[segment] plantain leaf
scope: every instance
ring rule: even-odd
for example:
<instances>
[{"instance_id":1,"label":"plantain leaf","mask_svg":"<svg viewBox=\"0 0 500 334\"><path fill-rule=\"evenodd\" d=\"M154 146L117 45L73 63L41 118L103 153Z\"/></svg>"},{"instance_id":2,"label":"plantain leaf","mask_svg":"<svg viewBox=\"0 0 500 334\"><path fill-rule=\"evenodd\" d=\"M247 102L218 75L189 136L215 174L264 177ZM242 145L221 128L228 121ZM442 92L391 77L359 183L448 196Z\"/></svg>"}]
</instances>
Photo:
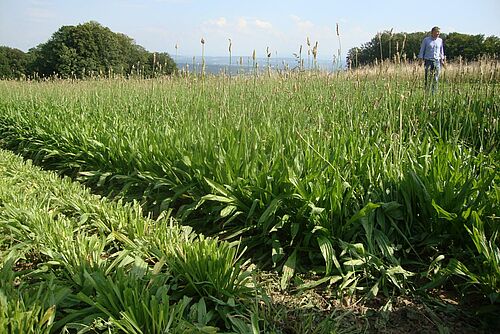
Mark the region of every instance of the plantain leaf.
<instances>
[{"instance_id":1,"label":"plantain leaf","mask_svg":"<svg viewBox=\"0 0 500 334\"><path fill-rule=\"evenodd\" d=\"M281 280L280 285L282 290L285 290L288 286L289 283L295 272L296 268L296 263L297 249L295 249L285 263L283 267L282 277Z\"/></svg>"},{"instance_id":2,"label":"plantain leaf","mask_svg":"<svg viewBox=\"0 0 500 334\"><path fill-rule=\"evenodd\" d=\"M202 197L201 196L201 200L207 200L219 202L224 203L233 203L234 201L234 199L227 197L210 194L209 194Z\"/></svg>"},{"instance_id":3,"label":"plantain leaf","mask_svg":"<svg viewBox=\"0 0 500 334\"><path fill-rule=\"evenodd\" d=\"M320 249L326 264L326 270L325 268L326 275L329 275L331 271L333 266L334 250L331 242L329 238L323 235L319 235L317 238Z\"/></svg>"},{"instance_id":4,"label":"plantain leaf","mask_svg":"<svg viewBox=\"0 0 500 334\"><path fill-rule=\"evenodd\" d=\"M223 209L221 210L220 215L221 218L225 218L232 214L235 210L236 212L237 207L233 205L228 205Z\"/></svg>"},{"instance_id":5,"label":"plantain leaf","mask_svg":"<svg viewBox=\"0 0 500 334\"><path fill-rule=\"evenodd\" d=\"M205 182L207 182L213 189L217 190L217 192L226 197L230 196L229 195L227 190L221 185L212 180L208 179L209 178L204 177Z\"/></svg>"},{"instance_id":6,"label":"plantain leaf","mask_svg":"<svg viewBox=\"0 0 500 334\"><path fill-rule=\"evenodd\" d=\"M432 201L432 205L435 209L438 214L438 218L447 219L445 220L451 221L455 220L457 218L457 214L448 212L445 210L435 202L434 198Z\"/></svg>"},{"instance_id":7,"label":"plantain leaf","mask_svg":"<svg viewBox=\"0 0 500 334\"><path fill-rule=\"evenodd\" d=\"M346 266L359 266L365 264L365 260L361 259L350 259L352 260L348 260L343 263Z\"/></svg>"},{"instance_id":8,"label":"plantain leaf","mask_svg":"<svg viewBox=\"0 0 500 334\"><path fill-rule=\"evenodd\" d=\"M347 225L349 225L358 220L361 218L368 216L369 212L370 213L381 206L381 204L378 204L370 202L368 204L364 206L364 207L348 220Z\"/></svg>"},{"instance_id":9,"label":"plantain leaf","mask_svg":"<svg viewBox=\"0 0 500 334\"><path fill-rule=\"evenodd\" d=\"M379 285L380 281L379 279L372 287L369 292L369 295L373 296L371 297L376 297L378 293L379 289Z\"/></svg>"},{"instance_id":10,"label":"plantain leaf","mask_svg":"<svg viewBox=\"0 0 500 334\"><path fill-rule=\"evenodd\" d=\"M258 221L258 223L263 223L267 221L271 215L273 215L277 209L278 209L281 204L283 196L279 196L275 198L274 198L266 209L261 216Z\"/></svg>"},{"instance_id":11,"label":"plantain leaf","mask_svg":"<svg viewBox=\"0 0 500 334\"><path fill-rule=\"evenodd\" d=\"M331 280L333 278L329 276L326 276L322 278L318 280L317 280L302 284L297 288L298 290L303 291L307 290L312 289ZM335 276L338 277L341 279L341 276Z\"/></svg>"}]
</instances>

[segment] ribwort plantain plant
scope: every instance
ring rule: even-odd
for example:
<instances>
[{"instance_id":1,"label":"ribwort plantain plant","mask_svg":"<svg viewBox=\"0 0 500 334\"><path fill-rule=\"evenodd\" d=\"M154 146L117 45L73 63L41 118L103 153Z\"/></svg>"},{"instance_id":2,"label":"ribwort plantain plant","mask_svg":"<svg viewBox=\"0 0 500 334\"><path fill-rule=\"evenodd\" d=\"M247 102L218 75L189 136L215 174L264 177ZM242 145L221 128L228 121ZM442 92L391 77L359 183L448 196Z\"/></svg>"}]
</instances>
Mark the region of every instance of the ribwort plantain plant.
<instances>
[{"instance_id":1,"label":"ribwort plantain plant","mask_svg":"<svg viewBox=\"0 0 500 334\"><path fill-rule=\"evenodd\" d=\"M198 231L230 241L240 240L254 260L265 268L275 268L287 273L282 285L287 286L291 275L311 267L322 267L325 275L341 275L332 254L342 254L344 245L364 244L374 264L383 263L383 269L400 267L409 272L417 272L428 266L436 252L466 262L480 252L468 235L466 210L476 211L485 225L485 239L491 240L498 210L498 157L499 120L498 67L482 64L473 70L448 67L438 96L430 97L417 88L422 76L413 65L392 66L381 62L380 67L335 74L291 72L285 76L235 76L229 88L224 78L207 75L202 82L196 78L174 78L167 80L102 80L72 84L62 81L41 83L0 82L0 131L3 145L61 173L76 177L102 194L136 201L153 216L170 209L173 216ZM387 287L407 286L408 277L402 274ZM373 272L365 271L368 286L382 278ZM367 217L368 223L358 218L372 205L378 206ZM161 259L162 247L146 250Z\"/></svg>"},{"instance_id":2,"label":"ribwort plantain plant","mask_svg":"<svg viewBox=\"0 0 500 334\"><path fill-rule=\"evenodd\" d=\"M88 190L66 178L61 180L56 174L42 171L9 152L0 151L0 323L7 333L44 333L75 330L120 331L131 333L158 333L168 331L176 333L196 332L213 333L218 330L213 325L229 324L228 313L201 312L195 313L189 311L194 308L201 310L204 298L210 301L224 299L232 316L247 313L248 303L245 298L258 296L248 280L248 273L240 269L236 249L226 243L218 247L219 241L204 239L196 245L195 236L188 228L179 227L167 213L154 220L143 217L140 206L108 201L91 194ZM207 276L195 274L188 282L183 272L177 275L178 267L166 267L164 262L175 263L172 251L179 248L196 250L187 254L211 254L210 259L218 259L210 272L213 285L206 283ZM187 289L181 290L189 282L202 289L203 297L193 291L191 298ZM180 265L188 268L202 266L195 257Z\"/></svg>"}]
</instances>

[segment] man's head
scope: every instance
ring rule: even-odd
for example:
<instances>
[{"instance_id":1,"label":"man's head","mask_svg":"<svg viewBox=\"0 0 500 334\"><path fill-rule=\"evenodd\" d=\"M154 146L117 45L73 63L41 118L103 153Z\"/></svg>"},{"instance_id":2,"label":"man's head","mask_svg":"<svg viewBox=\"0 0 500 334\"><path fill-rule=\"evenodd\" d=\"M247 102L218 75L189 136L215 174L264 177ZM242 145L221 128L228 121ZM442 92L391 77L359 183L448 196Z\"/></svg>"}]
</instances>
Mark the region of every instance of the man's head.
<instances>
[{"instance_id":1,"label":"man's head","mask_svg":"<svg viewBox=\"0 0 500 334\"><path fill-rule=\"evenodd\" d=\"M432 28L431 33L432 38L436 39L440 34L440 28L436 26Z\"/></svg>"}]
</instances>

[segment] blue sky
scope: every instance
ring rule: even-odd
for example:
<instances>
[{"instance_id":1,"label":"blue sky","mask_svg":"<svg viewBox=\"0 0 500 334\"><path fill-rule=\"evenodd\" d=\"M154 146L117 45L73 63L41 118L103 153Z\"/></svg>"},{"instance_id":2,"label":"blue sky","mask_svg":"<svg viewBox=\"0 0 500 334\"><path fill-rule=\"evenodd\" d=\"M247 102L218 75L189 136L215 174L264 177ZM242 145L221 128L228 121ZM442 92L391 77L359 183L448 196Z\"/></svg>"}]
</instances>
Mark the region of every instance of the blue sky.
<instances>
[{"instance_id":1,"label":"blue sky","mask_svg":"<svg viewBox=\"0 0 500 334\"><path fill-rule=\"evenodd\" d=\"M232 39L232 54L236 56L250 56L255 48L257 56L264 57L267 47L275 56L288 57L298 50L301 44L306 51L306 40L308 36L312 44L318 41L318 58L328 59L338 52L339 42L336 32L336 24L339 23L340 41L343 55L350 48L368 42L377 32L392 29L396 32L428 31L434 25L440 26L443 32L457 32L500 36L500 0L451 0L429 1L379 0L370 1L326 0L307 1L289 0L285 1L267 0L238 1L221 0L101 0L0 0L0 44L25 50L47 41L62 25L75 25L92 20L96 21L116 32L124 33L148 50L166 52L175 55L177 46L178 55L201 55L200 38L205 40L205 55L210 56L224 56L228 54L228 38Z\"/></svg>"}]
</instances>

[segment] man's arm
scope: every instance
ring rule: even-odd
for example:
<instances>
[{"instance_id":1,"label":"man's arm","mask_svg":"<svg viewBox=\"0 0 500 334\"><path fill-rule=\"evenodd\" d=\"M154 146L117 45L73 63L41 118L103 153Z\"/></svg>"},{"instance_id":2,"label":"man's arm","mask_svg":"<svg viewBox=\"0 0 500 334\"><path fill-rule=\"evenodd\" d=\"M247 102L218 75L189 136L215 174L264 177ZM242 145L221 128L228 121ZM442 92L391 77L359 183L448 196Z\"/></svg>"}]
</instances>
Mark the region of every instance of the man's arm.
<instances>
[{"instance_id":1,"label":"man's arm","mask_svg":"<svg viewBox=\"0 0 500 334\"><path fill-rule=\"evenodd\" d=\"M446 57L445 59L444 48L444 44L445 43L441 42L440 53L440 60L442 65L444 66L445 65L445 61Z\"/></svg>"},{"instance_id":2,"label":"man's arm","mask_svg":"<svg viewBox=\"0 0 500 334\"><path fill-rule=\"evenodd\" d=\"M422 41L420 49L418 56L419 59L423 59L424 57L426 46L426 39L425 37Z\"/></svg>"},{"instance_id":3,"label":"man's arm","mask_svg":"<svg viewBox=\"0 0 500 334\"><path fill-rule=\"evenodd\" d=\"M422 65L423 60L425 52L426 44L426 39L425 37L422 41L420 49L418 56L418 61L419 65Z\"/></svg>"}]
</instances>

